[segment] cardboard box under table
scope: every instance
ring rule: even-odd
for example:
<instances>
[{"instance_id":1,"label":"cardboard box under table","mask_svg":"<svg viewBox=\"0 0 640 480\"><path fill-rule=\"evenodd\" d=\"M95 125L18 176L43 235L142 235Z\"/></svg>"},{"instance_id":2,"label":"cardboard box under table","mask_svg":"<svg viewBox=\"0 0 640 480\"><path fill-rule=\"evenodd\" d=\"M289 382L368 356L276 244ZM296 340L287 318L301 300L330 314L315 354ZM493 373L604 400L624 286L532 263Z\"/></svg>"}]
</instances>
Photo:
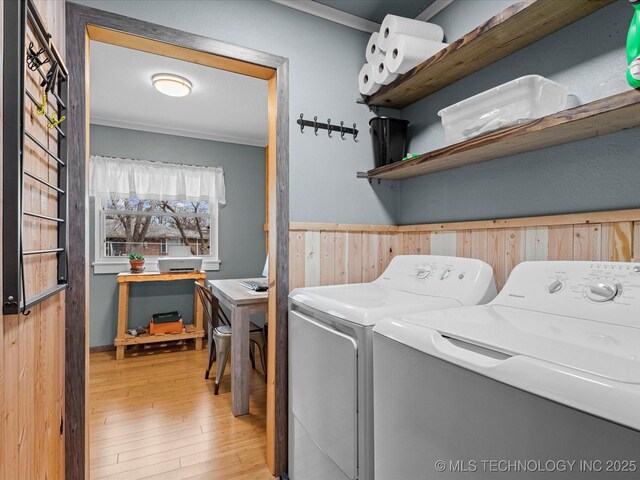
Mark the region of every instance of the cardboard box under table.
<instances>
[{"instance_id":1,"label":"cardboard box under table","mask_svg":"<svg viewBox=\"0 0 640 480\"><path fill-rule=\"evenodd\" d=\"M142 334L135 336L126 334L128 319L129 290L132 283L161 281L169 281L192 280L204 285L206 273L202 271L192 271L190 272L169 273L149 272L132 274L127 272L118 274L117 279L119 287L118 320L117 333L114 342L117 360L123 359L125 351L127 345L146 344L190 339L194 340L196 350L202 350L202 340L204 336L202 303L198 301L194 286L194 320L193 325L187 325L184 331L168 335L158 335Z\"/></svg>"},{"instance_id":2,"label":"cardboard box under table","mask_svg":"<svg viewBox=\"0 0 640 480\"><path fill-rule=\"evenodd\" d=\"M183 329L183 323L181 314L175 310L174 312L160 313L154 314L150 320L149 329L149 334L154 335L175 334L182 333Z\"/></svg>"}]
</instances>

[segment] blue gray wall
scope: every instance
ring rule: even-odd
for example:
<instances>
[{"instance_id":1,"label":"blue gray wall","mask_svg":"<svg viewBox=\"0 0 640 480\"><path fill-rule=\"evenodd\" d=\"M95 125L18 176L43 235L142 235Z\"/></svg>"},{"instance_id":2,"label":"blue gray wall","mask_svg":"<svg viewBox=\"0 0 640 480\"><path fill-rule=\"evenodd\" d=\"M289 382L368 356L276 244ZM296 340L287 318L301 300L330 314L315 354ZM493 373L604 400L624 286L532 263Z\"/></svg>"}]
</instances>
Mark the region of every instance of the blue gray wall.
<instances>
[{"instance_id":1,"label":"blue gray wall","mask_svg":"<svg viewBox=\"0 0 640 480\"><path fill-rule=\"evenodd\" d=\"M265 148L255 147L95 125L90 126L90 154L208 166L222 166L225 173L226 195L227 205L219 210L219 254L221 262L219 271L208 273L208 278L236 278L260 276L265 262L265 238L263 225L265 220ZM193 285L191 281L179 282L162 282L132 285L130 292L130 326L147 325L151 314L165 311L180 310L185 319L191 319L193 314ZM90 346L112 345L116 332L117 307L118 295L115 274L92 274L90 280ZM90 247L92 264L95 257L94 202L92 198L91 203Z\"/></svg>"},{"instance_id":2,"label":"blue gray wall","mask_svg":"<svg viewBox=\"0 0 640 480\"><path fill-rule=\"evenodd\" d=\"M633 128L619 133L512 156L475 165L403 181L400 188L399 224L408 224L634 208L640 206L640 161L640 128ZM402 117L410 121L410 151L419 153L445 146L444 132L437 113L442 108L520 76L536 73L563 84L584 104L594 99L593 86L615 77L623 77L626 69L625 46L632 10L626 0L619 1L453 84L403 110ZM432 20L444 27L448 40L456 39L513 2L494 0L457 0Z\"/></svg>"},{"instance_id":3,"label":"blue gray wall","mask_svg":"<svg viewBox=\"0 0 640 480\"><path fill-rule=\"evenodd\" d=\"M372 150L368 133L368 121L373 115L366 106L356 104L358 94L357 75L364 61L364 50L369 35L265 0L165 1L82 0L78 3L286 57L290 60L290 215L291 221L391 224L396 222L398 206L398 188L393 182L370 185L366 180L356 179L356 172L373 168ZM315 114L323 121L330 117L335 124L343 120L348 127L355 122L361 133L356 143L349 136L342 140L338 134L328 139L326 131L320 131L316 137L308 127L302 134L295 122L301 112L311 120Z\"/></svg>"},{"instance_id":4,"label":"blue gray wall","mask_svg":"<svg viewBox=\"0 0 640 480\"><path fill-rule=\"evenodd\" d=\"M400 182L384 181L379 185L355 179L355 172L372 168L373 162L366 125L373 114L364 106L354 103L358 95L356 81L368 35L267 1L162 1L80 0L87 5L280 55L290 59L290 209L292 221L359 223L404 224L616 209L638 207L637 180L640 173L640 162L636 161L640 145L639 128L606 136L514 156ZM410 152L421 153L446 144L437 111L465 98L525 74L538 73L567 85L582 103L593 99L592 87L617 75L623 76L626 65L624 50L626 33L632 12L626 0L619 1L394 114L410 120ZM454 40L514 2L507 0L457 0L432 20L444 27L448 41ZM362 133L358 142L329 138L320 131L317 137L308 129L301 135L295 121L299 114L357 123Z\"/></svg>"}]
</instances>

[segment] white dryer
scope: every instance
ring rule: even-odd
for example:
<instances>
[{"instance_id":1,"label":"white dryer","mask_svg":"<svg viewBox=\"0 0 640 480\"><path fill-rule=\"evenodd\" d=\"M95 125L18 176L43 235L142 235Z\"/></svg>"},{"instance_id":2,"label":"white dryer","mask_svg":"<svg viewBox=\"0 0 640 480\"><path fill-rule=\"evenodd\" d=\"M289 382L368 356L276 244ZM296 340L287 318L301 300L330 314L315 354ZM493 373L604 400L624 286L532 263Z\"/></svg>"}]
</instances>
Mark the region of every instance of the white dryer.
<instances>
[{"instance_id":1,"label":"white dryer","mask_svg":"<svg viewBox=\"0 0 640 480\"><path fill-rule=\"evenodd\" d=\"M396 256L381 276L371 283L296 289L290 293L289 308L289 477L298 480L314 480L373 479L373 414L372 329L378 320L389 315L485 303L495 296L496 290L491 267L480 260L438 256Z\"/></svg>"},{"instance_id":2,"label":"white dryer","mask_svg":"<svg viewBox=\"0 0 640 480\"><path fill-rule=\"evenodd\" d=\"M375 480L454 479L464 478L483 479L568 479L637 478L640 471L640 264L591 262L527 262L516 266L503 290L489 305L444 310L384 319L374 328Z\"/></svg>"}]
</instances>

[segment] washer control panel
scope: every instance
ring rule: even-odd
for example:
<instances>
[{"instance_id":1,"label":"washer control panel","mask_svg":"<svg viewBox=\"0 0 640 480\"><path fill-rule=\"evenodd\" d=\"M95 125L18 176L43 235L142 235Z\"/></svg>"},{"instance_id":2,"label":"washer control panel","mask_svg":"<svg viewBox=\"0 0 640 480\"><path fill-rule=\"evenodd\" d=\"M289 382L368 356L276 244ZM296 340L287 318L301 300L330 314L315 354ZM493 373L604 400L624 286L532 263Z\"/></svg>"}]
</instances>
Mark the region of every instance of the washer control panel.
<instances>
[{"instance_id":1,"label":"washer control panel","mask_svg":"<svg viewBox=\"0 0 640 480\"><path fill-rule=\"evenodd\" d=\"M608 262L563 262L525 262L517 266L512 272L503 290L492 303L512 306L556 314L599 320L617 324L628 324L640 327L640 263Z\"/></svg>"}]
</instances>

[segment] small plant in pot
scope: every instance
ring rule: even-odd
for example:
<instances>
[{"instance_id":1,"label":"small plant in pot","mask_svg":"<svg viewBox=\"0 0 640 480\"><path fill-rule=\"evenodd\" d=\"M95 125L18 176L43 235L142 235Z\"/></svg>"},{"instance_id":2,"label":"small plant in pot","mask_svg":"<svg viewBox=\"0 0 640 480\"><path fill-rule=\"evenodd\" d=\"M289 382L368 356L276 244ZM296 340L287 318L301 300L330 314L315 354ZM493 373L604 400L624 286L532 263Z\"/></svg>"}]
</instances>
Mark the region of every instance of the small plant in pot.
<instances>
[{"instance_id":1,"label":"small plant in pot","mask_svg":"<svg viewBox=\"0 0 640 480\"><path fill-rule=\"evenodd\" d=\"M128 256L130 264L130 273L140 273L144 271L144 267L145 261L144 256L136 253L130 253Z\"/></svg>"}]
</instances>

